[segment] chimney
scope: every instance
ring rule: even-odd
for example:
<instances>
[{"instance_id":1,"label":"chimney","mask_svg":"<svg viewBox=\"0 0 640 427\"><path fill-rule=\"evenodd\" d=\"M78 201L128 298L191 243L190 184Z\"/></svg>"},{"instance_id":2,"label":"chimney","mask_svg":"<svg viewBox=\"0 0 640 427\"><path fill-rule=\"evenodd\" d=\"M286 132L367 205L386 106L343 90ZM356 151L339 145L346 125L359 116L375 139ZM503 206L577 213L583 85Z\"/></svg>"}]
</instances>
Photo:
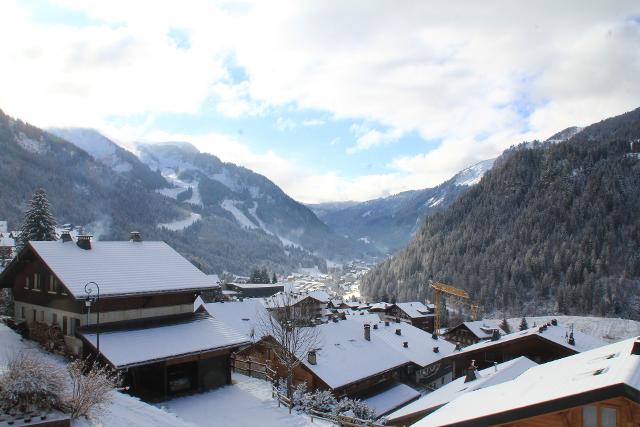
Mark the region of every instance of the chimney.
<instances>
[{"instance_id":1,"label":"chimney","mask_svg":"<svg viewBox=\"0 0 640 427\"><path fill-rule=\"evenodd\" d=\"M133 242L142 242L142 238L140 232L136 231L132 231L131 233L130 231L130 241Z\"/></svg>"},{"instance_id":2,"label":"chimney","mask_svg":"<svg viewBox=\"0 0 640 427\"><path fill-rule=\"evenodd\" d=\"M370 341L371 341L371 337L370 326L369 324L365 324L364 327L364 336L365 340Z\"/></svg>"},{"instance_id":3,"label":"chimney","mask_svg":"<svg viewBox=\"0 0 640 427\"><path fill-rule=\"evenodd\" d=\"M400 323L400 318L395 318L395 323Z\"/></svg>"},{"instance_id":4,"label":"chimney","mask_svg":"<svg viewBox=\"0 0 640 427\"><path fill-rule=\"evenodd\" d=\"M492 333L491 341L495 341L499 340L501 336L499 331L496 329L494 329Z\"/></svg>"},{"instance_id":5,"label":"chimney","mask_svg":"<svg viewBox=\"0 0 640 427\"><path fill-rule=\"evenodd\" d=\"M438 340L438 335L434 332L431 337L433 338L431 339Z\"/></svg>"},{"instance_id":6,"label":"chimney","mask_svg":"<svg viewBox=\"0 0 640 427\"><path fill-rule=\"evenodd\" d=\"M396 329L395 331L396 335L401 336L401 329Z\"/></svg>"},{"instance_id":7,"label":"chimney","mask_svg":"<svg viewBox=\"0 0 640 427\"><path fill-rule=\"evenodd\" d=\"M472 360L471 364L467 369L467 373L465 379L465 383L475 380L477 378L476 374L476 370L477 368L475 365L475 360Z\"/></svg>"},{"instance_id":8,"label":"chimney","mask_svg":"<svg viewBox=\"0 0 640 427\"><path fill-rule=\"evenodd\" d=\"M372 328L377 330L378 328L378 324L374 324L373 326L374 327Z\"/></svg>"},{"instance_id":9,"label":"chimney","mask_svg":"<svg viewBox=\"0 0 640 427\"><path fill-rule=\"evenodd\" d=\"M458 342L456 342L455 349L455 351L460 351L462 349L462 345Z\"/></svg>"},{"instance_id":10,"label":"chimney","mask_svg":"<svg viewBox=\"0 0 640 427\"><path fill-rule=\"evenodd\" d=\"M385 324L385 326L389 326L390 324L390 323L388 320L384 322Z\"/></svg>"},{"instance_id":11,"label":"chimney","mask_svg":"<svg viewBox=\"0 0 640 427\"><path fill-rule=\"evenodd\" d=\"M574 344L575 346L575 341L574 336L572 331L569 335L568 344L573 346Z\"/></svg>"},{"instance_id":12,"label":"chimney","mask_svg":"<svg viewBox=\"0 0 640 427\"><path fill-rule=\"evenodd\" d=\"M312 365L316 365L317 364L316 351L314 350L309 350L307 355L308 363Z\"/></svg>"},{"instance_id":13,"label":"chimney","mask_svg":"<svg viewBox=\"0 0 640 427\"><path fill-rule=\"evenodd\" d=\"M433 348L433 352L435 353L439 353L439 348L440 347L436 346L434 347Z\"/></svg>"},{"instance_id":14,"label":"chimney","mask_svg":"<svg viewBox=\"0 0 640 427\"><path fill-rule=\"evenodd\" d=\"M551 322L552 326L556 326L558 325L557 318L556 320L555 318L551 320Z\"/></svg>"},{"instance_id":15,"label":"chimney","mask_svg":"<svg viewBox=\"0 0 640 427\"><path fill-rule=\"evenodd\" d=\"M77 246L85 250L90 250L91 248L91 241L92 235L86 235L82 234L84 235L78 235L77 238Z\"/></svg>"},{"instance_id":16,"label":"chimney","mask_svg":"<svg viewBox=\"0 0 640 427\"><path fill-rule=\"evenodd\" d=\"M404 341L406 342L403 342L403 346L404 348L408 348L408 342Z\"/></svg>"},{"instance_id":17,"label":"chimney","mask_svg":"<svg viewBox=\"0 0 640 427\"><path fill-rule=\"evenodd\" d=\"M63 243L66 242L72 241L72 238L69 230L64 230L61 232L60 239Z\"/></svg>"}]
</instances>

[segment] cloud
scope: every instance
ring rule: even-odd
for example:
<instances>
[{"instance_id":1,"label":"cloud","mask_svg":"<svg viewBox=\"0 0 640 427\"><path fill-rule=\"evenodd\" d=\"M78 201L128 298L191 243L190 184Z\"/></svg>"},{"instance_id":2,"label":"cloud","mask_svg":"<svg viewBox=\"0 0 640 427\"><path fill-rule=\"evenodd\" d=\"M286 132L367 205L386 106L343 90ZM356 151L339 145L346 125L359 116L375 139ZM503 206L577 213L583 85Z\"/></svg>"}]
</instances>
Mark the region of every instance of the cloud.
<instances>
[{"instance_id":1,"label":"cloud","mask_svg":"<svg viewBox=\"0 0 640 427\"><path fill-rule=\"evenodd\" d=\"M512 144L531 138L544 138L570 125L583 125L636 108L640 94L640 4L635 1L597 2L567 1L514 2L505 0L459 4L434 1L412 2L296 2L282 1L212 2L205 0L186 0L182 2L71 0L54 0L57 5L81 12L92 20L90 25L79 26L38 24L17 1L6 0L0 7L0 38L11 41L0 46L4 76L0 83L0 106L9 113L41 125L72 125L105 128L114 117L152 117L159 113L202 114L203 109L230 118L274 115L275 125L285 130L292 128L282 110L319 111L331 120L350 120L361 124L352 129L356 143L345 150L363 155L387 143L398 147L398 157L389 161L389 173L349 178L340 171L310 171L295 167L296 162L269 151L257 153L220 138L214 147L239 163L257 168L300 199L359 199L437 184L475 161L493 157ZM408 154L404 149L401 136L412 131L429 141L441 141L434 150ZM160 125L151 119L143 129L121 129L116 132L151 135ZM229 58L243 77L235 80ZM274 161L284 169L269 168L265 161ZM305 120L303 126L322 125L313 120ZM340 136L345 143L349 133Z\"/></svg>"},{"instance_id":2,"label":"cloud","mask_svg":"<svg viewBox=\"0 0 640 427\"><path fill-rule=\"evenodd\" d=\"M320 126L325 124L326 123L324 120L318 119L310 119L302 121L302 125L307 126Z\"/></svg>"}]
</instances>

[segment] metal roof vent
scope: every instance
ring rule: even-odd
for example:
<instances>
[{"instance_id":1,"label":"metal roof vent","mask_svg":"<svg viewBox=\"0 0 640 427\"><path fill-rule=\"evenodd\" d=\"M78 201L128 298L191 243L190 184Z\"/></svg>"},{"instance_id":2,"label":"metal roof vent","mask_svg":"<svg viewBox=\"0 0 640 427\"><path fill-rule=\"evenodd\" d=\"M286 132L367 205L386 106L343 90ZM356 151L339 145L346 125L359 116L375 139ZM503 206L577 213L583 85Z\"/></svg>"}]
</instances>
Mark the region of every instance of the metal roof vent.
<instances>
[{"instance_id":1,"label":"metal roof vent","mask_svg":"<svg viewBox=\"0 0 640 427\"><path fill-rule=\"evenodd\" d=\"M77 238L77 246L85 250L90 250L91 248L91 241L92 235L78 235Z\"/></svg>"},{"instance_id":2,"label":"metal roof vent","mask_svg":"<svg viewBox=\"0 0 640 427\"><path fill-rule=\"evenodd\" d=\"M365 324L364 327L364 336L365 340L370 341L371 341L371 337L370 326L369 324Z\"/></svg>"}]
</instances>

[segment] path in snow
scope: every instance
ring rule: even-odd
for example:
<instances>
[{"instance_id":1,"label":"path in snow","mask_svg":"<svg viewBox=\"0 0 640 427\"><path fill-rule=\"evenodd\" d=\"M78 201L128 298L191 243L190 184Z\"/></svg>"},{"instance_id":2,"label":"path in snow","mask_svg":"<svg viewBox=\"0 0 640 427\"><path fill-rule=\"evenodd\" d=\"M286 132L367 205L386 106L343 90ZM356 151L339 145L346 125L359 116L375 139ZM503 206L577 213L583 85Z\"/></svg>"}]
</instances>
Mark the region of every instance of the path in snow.
<instances>
[{"instance_id":1,"label":"path in snow","mask_svg":"<svg viewBox=\"0 0 640 427\"><path fill-rule=\"evenodd\" d=\"M221 207L231 213L239 224L241 226L250 229L256 229L259 227L254 223L240 210L234 205L237 203L242 203L240 202L226 199L221 203Z\"/></svg>"},{"instance_id":2,"label":"path in snow","mask_svg":"<svg viewBox=\"0 0 640 427\"><path fill-rule=\"evenodd\" d=\"M268 382L238 374L233 374L233 380L234 384L209 392L176 399L163 403L169 411L175 413L181 418L203 427L225 427L229 426L240 427L298 427L332 425L315 420L312 424L308 416L295 413L289 414L288 409L283 406L279 408L277 402L271 396L271 387Z\"/></svg>"},{"instance_id":3,"label":"path in snow","mask_svg":"<svg viewBox=\"0 0 640 427\"><path fill-rule=\"evenodd\" d=\"M159 228L164 228L168 230L174 231L178 231L183 230L196 222L201 219L201 215L196 213L191 212L188 218L167 223L161 223L156 226Z\"/></svg>"}]
</instances>

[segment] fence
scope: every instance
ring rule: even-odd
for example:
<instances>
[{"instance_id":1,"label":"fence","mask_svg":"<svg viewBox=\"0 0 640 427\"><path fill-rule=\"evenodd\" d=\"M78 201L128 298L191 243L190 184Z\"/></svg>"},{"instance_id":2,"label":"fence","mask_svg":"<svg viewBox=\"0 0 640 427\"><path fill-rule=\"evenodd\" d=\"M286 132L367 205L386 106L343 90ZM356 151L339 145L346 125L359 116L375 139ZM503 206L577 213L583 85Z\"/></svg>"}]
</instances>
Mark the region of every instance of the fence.
<instances>
[{"instance_id":1,"label":"fence","mask_svg":"<svg viewBox=\"0 0 640 427\"><path fill-rule=\"evenodd\" d=\"M270 367L269 363L264 363L253 360L251 358L243 359L231 354L231 367L234 372L238 372L244 375L268 381L273 382L276 377L276 371Z\"/></svg>"}]
</instances>

